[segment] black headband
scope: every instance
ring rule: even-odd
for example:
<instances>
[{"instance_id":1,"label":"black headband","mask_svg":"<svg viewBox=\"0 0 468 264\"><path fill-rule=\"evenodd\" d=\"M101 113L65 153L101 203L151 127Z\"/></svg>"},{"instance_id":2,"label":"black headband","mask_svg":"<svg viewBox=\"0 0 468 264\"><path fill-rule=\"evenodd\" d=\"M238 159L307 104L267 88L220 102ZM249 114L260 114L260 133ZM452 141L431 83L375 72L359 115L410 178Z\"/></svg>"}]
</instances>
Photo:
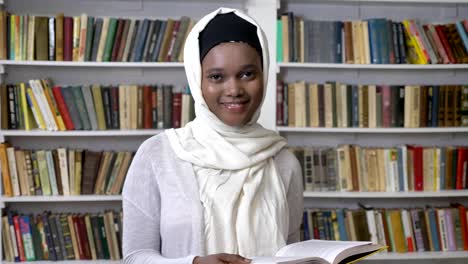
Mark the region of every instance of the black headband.
<instances>
[{"instance_id":1,"label":"black headband","mask_svg":"<svg viewBox=\"0 0 468 264\"><path fill-rule=\"evenodd\" d=\"M199 42L200 62L202 62L207 53L218 44L226 42L243 42L248 44L256 50L262 60L262 48L257 35L257 27L249 22L238 16L233 12L229 12L231 13L219 14L214 17L199 34Z\"/></svg>"}]
</instances>

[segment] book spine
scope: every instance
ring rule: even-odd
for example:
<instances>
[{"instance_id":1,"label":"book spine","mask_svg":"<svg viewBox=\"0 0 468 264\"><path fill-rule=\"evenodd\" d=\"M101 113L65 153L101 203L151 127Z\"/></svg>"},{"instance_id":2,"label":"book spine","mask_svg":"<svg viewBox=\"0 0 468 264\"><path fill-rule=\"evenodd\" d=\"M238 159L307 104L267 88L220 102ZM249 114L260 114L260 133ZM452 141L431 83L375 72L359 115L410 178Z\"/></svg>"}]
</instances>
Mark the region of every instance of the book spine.
<instances>
[{"instance_id":1,"label":"book spine","mask_svg":"<svg viewBox=\"0 0 468 264\"><path fill-rule=\"evenodd\" d=\"M78 61L82 61L81 62L85 61L87 44L88 40L87 39L88 34L88 30L92 31L90 30L92 29L88 29L88 17L86 14L82 14L80 17L79 39L78 50Z\"/></svg>"},{"instance_id":2,"label":"book spine","mask_svg":"<svg viewBox=\"0 0 468 264\"><path fill-rule=\"evenodd\" d=\"M13 217L13 223L16 240L18 250L19 260L23 262L24 261L26 261L26 258L24 245L21 232L20 221L20 216L16 215L14 216Z\"/></svg>"},{"instance_id":3,"label":"book spine","mask_svg":"<svg viewBox=\"0 0 468 264\"><path fill-rule=\"evenodd\" d=\"M125 20L121 19L118 19L117 22L115 37L114 42L111 44L113 45L112 50L110 61L117 61L117 59L120 48L122 36L125 23Z\"/></svg>"},{"instance_id":4,"label":"book spine","mask_svg":"<svg viewBox=\"0 0 468 264\"><path fill-rule=\"evenodd\" d=\"M20 216L19 219L20 229L22 236L23 246L24 244L25 260L28 261L32 261L36 260L33 244L31 228L29 216Z\"/></svg>"},{"instance_id":5,"label":"book spine","mask_svg":"<svg viewBox=\"0 0 468 264\"><path fill-rule=\"evenodd\" d=\"M91 125L83 96L82 90L82 86L73 86L75 87L71 87L71 90L74 101L76 103L76 107L80 121L81 119L82 129L85 130L91 130Z\"/></svg>"},{"instance_id":6,"label":"book spine","mask_svg":"<svg viewBox=\"0 0 468 264\"><path fill-rule=\"evenodd\" d=\"M61 223L60 216L61 215L56 214L53 216L53 220L55 221L56 230L57 228L58 241L60 245L60 250L62 257L63 260L67 260L68 258L66 246L65 242L66 243L64 235L63 227Z\"/></svg>"},{"instance_id":7,"label":"book spine","mask_svg":"<svg viewBox=\"0 0 468 264\"><path fill-rule=\"evenodd\" d=\"M58 190L57 182L55 172L52 154L52 152L48 150L44 153L47 155L45 155L47 167L51 189L52 195L59 195Z\"/></svg>"},{"instance_id":8,"label":"book spine","mask_svg":"<svg viewBox=\"0 0 468 264\"><path fill-rule=\"evenodd\" d=\"M62 87L56 86L52 88L52 92L55 99L57 103L57 107L63 118L63 121L66 128L66 130L74 130L75 128L73 123L62 93L61 88Z\"/></svg>"},{"instance_id":9,"label":"book spine","mask_svg":"<svg viewBox=\"0 0 468 264\"><path fill-rule=\"evenodd\" d=\"M19 196L21 195L20 188L19 179L16 161L15 153L15 149L13 147L10 147L6 148L6 153L8 161L9 162L4 164L8 164L10 174L11 182L14 197L15 196Z\"/></svg>"},{"instance_id":10,"label":"book spine","mask_svg":"<svg viewBox=\"0 0 468 264\"><path fill-rule=\"evenodd\" d=\"M97 118L92 95L90 86L88 85L83 85L81 91L82 89L82 93L89 119L92 131L93 130L98 130Z\"/></svg>"},{"instance_id":11,"label":"book spine","mask_svg":"<svg viewBox=\"0 0 468 264\"><path fill-rule=\"evenodd\" d=\"M119 129L120 127L119 120L120 122L119 113L119 87L111 87L110 90L110 98L111 124L113 129Z\"/></svg>"},{"instance_id":12,"label":"book spine","mask_svg":"<svg viewBox=\"0 0 468 264\"><path fill-rule=\"evenodd\" d=\"M172 127L175 128L179 128L181 127L181 123L182 101L182 93L178 92L174 93L173 92L172 111Z\"/></svg>"},{"instance_id":13,"label":"book spine","mask_svg":"<svg viewBox=\"0 0 468 264\"><path fill-rule=\"evenodd\" d=\"M445 214L445 222L447 234L448 248L449 251L455 251L457 250L456 239L455 227L454 226L455 218L452 214L452 210L449 208L445 209L444 208Z\"/></svg>"},{"instance_id":14,"label":"book spine","mask_svg":"<svg viewBox=\"0 0 468 264\"><path fill-rule=\"evenodd\" d=\"M411 216L414 233L414 235L416 243L416 248L418 252L420 252L424 251L424 244L423 237L422 233L423 231L421 227L421 221L423 221L423 219L421 219L420 220L419 215L417 210L411 210Z\"/></svg>"},{"instance_id":15,"label":"book spine","mask_svg":"<svg viewBox=\"0 0 468 264\"><path fill-rule=\"evenodd\" d=\"M73 96L72 87L60 87L61 92L63 96L64 101L68 110L73 126L75 130L82 130L83 128L82 122L80 118L76 104L76 103Z\"/></svg>"},{"instance_id":16,"label":"book spine","mask_svg":"<svg viewBox=\"0 0 468 264\"><path fill-rule=\"evenodd\" d=\"M112 54L112 50L115 39L117 27L117 19L115 18L110 18L109 23L106 41L105 40L104 52L102 61L107 62L111 61Z\"/></svg>"},{"instance_id":17,"label":"book spine","mask_svg":"<svg viewBox=\"0 0 468 264\"><path fill-rule=\"evenodd\" d=\"M101 18L96 18L95 21L94 28L92 45L92 49L91 54L90 61L97 61L97 57L102 28L103 24L103 19Z\"/></svg>"},{"instance_id":18,"label":"book spine","mask_svg":"<svg viewBox=\"0 0 468 264\"><path fill-rule=\"evenodd\" d=\"M143 128L147 129L152 128L152 104L153 100L152 95L152 87L146 84L143 88L143 102L144 100L143 109Z\"/></svg>"},{"instance_id":19,"label":"book spine","mask_svg":"<svg viewBox=\"0 0 468 264\"><path fill-rule=\"evenodd\" d=\"M63 260L64 258L63 253L61 250L61 246L57 228L56 222L54 218L55 217L53 214L49 214L47 218L48 218L48 224L50 229L51 237L51 238L53 242L53 248L56 255L57 260Z\"/></svg>"},{"instance_id":20,"label":"book spine","mask_svg":"<svg viewBox=\"0 0 468 264\"><path fill-rule=\"evenodd\" d=\"M54 17L50 17L48 21L49 35L48 33L49 39L49 46L48 44L49 50L49 54L48 52L49 57L49 61L54 61L56 60L56 56L55 51L56 50L55 43L55 19Z\"/></svg>"}]
</instances>

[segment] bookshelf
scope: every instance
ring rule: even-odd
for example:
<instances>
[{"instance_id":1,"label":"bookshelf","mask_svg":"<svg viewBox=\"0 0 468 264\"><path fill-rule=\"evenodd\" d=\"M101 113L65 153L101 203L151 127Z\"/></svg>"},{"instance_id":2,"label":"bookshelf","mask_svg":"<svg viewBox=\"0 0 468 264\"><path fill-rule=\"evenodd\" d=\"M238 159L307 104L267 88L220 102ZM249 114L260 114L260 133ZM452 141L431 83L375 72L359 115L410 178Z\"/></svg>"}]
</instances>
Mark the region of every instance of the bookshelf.
<instances>
[{"instance_id":1,"label":"bookshelf","mask_svg":"<svg viewBox=\"0 0 468 264\"><path fill-rule=\"evenodd\" d=\"M0 0L5 10L18 14L28 14L42 16L54 16L61 11L70 16L76 16L86 12L89 16L102 17L106 16L141 19L145 18L156 19L179 18L185 15L197 20L209 12L221 6L231 7L243 10L259 20L268 35L273 35L275 29L268 21L274 21L276 15L274 1L262 0L249 1L203 0L192 1L188 0L167 1L163 0L130 0L116 1L100 0L84 1L64 0L59 2L52 0ZM176 87L184 87L187 83L182 62L82 62L70 61L66 62L46 61L19 61L1 60L0 64L1 82L6 83L17 83L29 80L48 77L58 85L91 84L95 83L108 84L132 83L139 84L147 83L172 84ZM42 131L0 130L0 142L8 141L15 147L27 149L51 149L61 147L99 151L105 150L126 151L135 151L144 140L163 131L159 129L133 130L73 131ZM121 196L82 195L84 196L40 196L0 197L0 208L8 207L19 212L39 214L46 210L54 212L97 213L108 209L121 210ZM123 261L98 260L96 261L60 261L59 263L121 263ZM274 128L274 121L268 117L262 117L267 127ZM274 101L273 81L267 97ZM274 110L274 104L266 103L264 108ZM36 261L36 263L51 263L48 261ZM274 79L274 69L270 76ZM272 53L271 61L275 61Z\"/></svg>"},{"instance_id":2,"label":"bookshelf","mask_svg":"<svg viewBox=\"0 0 468 264\"><path fill-rule=\"evenodd\" d=\"M468 0L449 0L445 1L427 0L251 0L238 1L218 0L177 1L155 0L122 0L117 2L97 0L83 2L71 0L64 0L59 3L53 0L0 0L8 11L25 14L52 15L62 11L69 15L77 15L84 13L95 16L166 18L187 15L195 19L220 6L239 8L254 16L264 29L269 39L271 57L270 81L260 120L265 127L274 129L287 138L291 145L335 145L343 143L390 146L412 142L419 144L466 144L468 140L468 128L302 128L275 126L275 111L275 81L279 78L289 81L303 80L320 82L331 80L346 82L373 83L419 83L442 84L448 82L459 82L468 84L468 64L439 65L353 64L307 63L277 63L275 58L276 42L276 31L275 22L277 13L283 10L291 10L310 19L325 20L363 19L371 17L385 17L397 20L415 17L440 20L457 18L468 18ZM149 62L145 63L119 62L64 62L42 61L14 61L2 60L0 64L1 81L6 82L17 82L37 78L49 77L59 84L71 84L137 82L162 82L185 86L186 82L182 63ZM95 150L110 149L135 151L142 141L163 131L156 129L142 130L69 131L59 132L37 131L0 130L0 142L7 140L15 146L36 149L62 146ZM377 206L395 207L400 205L411 206L415 204L445 204L451 201L462 201L468 205L468 191L445 191L441 192L304 192L306 206L341 206L362 201ZM0 197L1 208L7 205L19 211L38 212L45 210L86 212L86 211L120 207L121 196L92 196ZM366 262L372 263L410 261L414 263L437 263L441 261L453 263L464 263L468 257L468 251L458 252L426 252L402 254L389 253L376 255ZM58 263L118 263L122 261L61 261ZM42 260L34 263L50 263Z\"/></svg>"},{"instance_id":3,"label":"bookshelf","mask_svg":"<svg viewBox=\"0 0 468 264\"><path fill-rule=\"evenodd\" d=\"M400 64L353 64L319 63L277 62L276 66L277 78L287 83L301 81L308 83L324 83L330 81L355 84L386 84L390 85L421 84L468 84L468 64L436 64L422 65ZM380 0L334 0L330 1L318 0L285 0L277 2L277 13L290 12L309 20L331 21L336 20L342 21L359 20L374 18L384 18L400 21L410 18L416 18L426 22L442 23L468 17L468 1ZM408 128L337 128L315 127L292 127L276 125L276 130L288 139L289 144L293 146L334 147L344 144L353 144L369 147L388 147L406 144L413 144L425 146L442 146L457 145L466 146L468 139L468 127ZM464 204L468 202L467 190L449 190L433 192L348 192L343 191L317 192L304 192L305 208L338 208L359 209L359 204L376 208L410 208L430 206L446 206L451 203L458 202ZM362 263L373 263L376 259L380 263L395 263L401 261L408 263L466 263L467 251L450 252L387 253L377 254Z\"/></svg>"}]
</instances>

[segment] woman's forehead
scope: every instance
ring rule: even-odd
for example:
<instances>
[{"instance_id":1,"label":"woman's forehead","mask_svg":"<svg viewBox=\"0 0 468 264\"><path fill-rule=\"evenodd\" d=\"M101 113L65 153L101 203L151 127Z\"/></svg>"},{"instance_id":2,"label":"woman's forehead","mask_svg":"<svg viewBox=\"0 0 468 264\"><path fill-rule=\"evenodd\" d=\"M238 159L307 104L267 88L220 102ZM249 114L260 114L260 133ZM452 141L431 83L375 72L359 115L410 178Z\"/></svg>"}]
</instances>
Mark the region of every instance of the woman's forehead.
<instances>
[{"instance_id":1,"label":"woman's forehead","mask_svg":"<svg viewBox=\"0 0 468 264\"><path fill-rule=\"evenodd\" d=\"M218 45L213 48L209 51L205 57L202 62L202 67L204 68L208 67L213 68L234 65L238 67L249 66L254 66L261 67L261 58L254 48L252 48L249 44L240 42L226 42Z\"/></svg>"}]
</instances>

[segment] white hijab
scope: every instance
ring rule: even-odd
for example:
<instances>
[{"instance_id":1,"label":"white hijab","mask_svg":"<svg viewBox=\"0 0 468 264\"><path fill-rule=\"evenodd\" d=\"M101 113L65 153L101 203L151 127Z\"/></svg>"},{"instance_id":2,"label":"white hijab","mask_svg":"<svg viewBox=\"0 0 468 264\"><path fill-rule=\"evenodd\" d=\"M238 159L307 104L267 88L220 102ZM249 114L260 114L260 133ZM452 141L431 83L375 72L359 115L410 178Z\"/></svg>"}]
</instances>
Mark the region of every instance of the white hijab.
<instances>
[{"instance_id":1,"label":"white hijab","mask_svg":"<svg viewBox=\"0 0 468 264\"><path fill-rule=\"evenodd\" d=\"M170 142L178 158L192 163L199 187L200 197L204 210L204 222L205 254L226 253L233 253L245 256L261 256L274 255L279 248L285 245L288 232L288 211L285 187L275 166L273 158L286 144L285 140L274 132L266 129L257 123L260 112L261 105L247 125L240 127L232 127L225 124L210 111L202 95L201 86L202 73L199 52L199 33L204 29L208 22L218 14L233 12L240 17L255 25L263 53L264 97L267 89L269 58L266 37L256 22L251 18L235 9L220 8L201 19L193 28L187 38L184 49L184 66L195 105L196 118L183 128L165 130Z\"/></svg>"}]
</instances>

